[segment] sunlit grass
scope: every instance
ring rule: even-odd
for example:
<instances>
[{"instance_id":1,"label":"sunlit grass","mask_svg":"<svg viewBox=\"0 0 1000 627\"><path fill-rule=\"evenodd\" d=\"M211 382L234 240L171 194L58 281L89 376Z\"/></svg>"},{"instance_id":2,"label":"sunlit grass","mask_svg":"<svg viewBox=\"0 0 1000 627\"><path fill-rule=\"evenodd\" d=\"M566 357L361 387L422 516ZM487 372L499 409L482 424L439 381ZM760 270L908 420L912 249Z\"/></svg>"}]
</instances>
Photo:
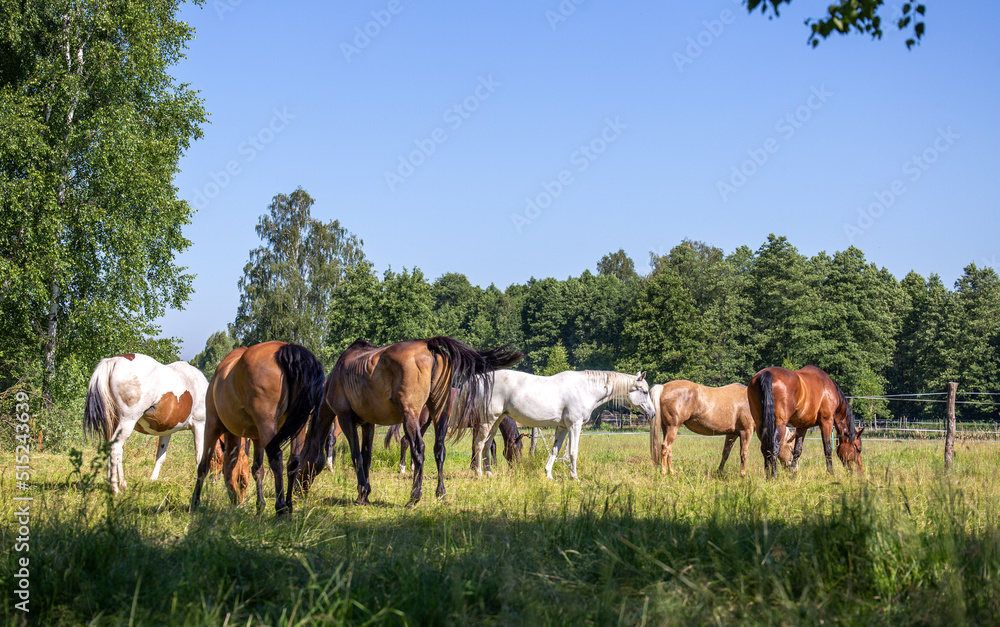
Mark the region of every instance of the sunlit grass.
<instances>
[{"instance_id":1,"label":"sunlit grass","mask_svg":"<svg viewBox=\"0 0 1000 627\"><path fill-rule=\"evenodd\" d=\"M34 493L31 528L32 618L47 624L192 624L433 623L688 624L863 622L980 623L1000 614L1000 535L998 527L1000 444L959 443L953 472L944 474L941 442L866 442L864 478L852 477L835 461L834 475L827 474L819 440L807 440L799 473L765 481L757 439L751 444L748 478L738 477L739 451L734 451L722 476L716 475L722 438L681 437L675 446L676 477L661 477L648 460L648 436L598 433L582 437L578 482L570 480L567 463L556 464L554 481L545 481L543 447L514 471L501 459L493 476L477 479L469 469L469 440L448 447L445 499L434 499L436 472L430 455L424 478L424 501L407 510L412 476L398 474L398 448L375 450L370 508L355 508L356 480L345 449L341 447L334 473L322 472L307 498L297 497L291 518L274 518L272 478L264 480L269 509L257 516L252 498L233 509L220 481L208 482L199 512L186 512L195 477L191 438L175 437L158 482L149 482L155 439L135 437L126 445L127 494L112 500L100 480L92 488L71 473L69 455L36 454L32 458ZM11 499L3 500L1 580L10 588L14 563ZM20 620L8 593L3 606L10 625ZM0 479L3 494L15 494L9 470ZM83 475L96 454L84 453Z\"/></svg>"}]
</instances>

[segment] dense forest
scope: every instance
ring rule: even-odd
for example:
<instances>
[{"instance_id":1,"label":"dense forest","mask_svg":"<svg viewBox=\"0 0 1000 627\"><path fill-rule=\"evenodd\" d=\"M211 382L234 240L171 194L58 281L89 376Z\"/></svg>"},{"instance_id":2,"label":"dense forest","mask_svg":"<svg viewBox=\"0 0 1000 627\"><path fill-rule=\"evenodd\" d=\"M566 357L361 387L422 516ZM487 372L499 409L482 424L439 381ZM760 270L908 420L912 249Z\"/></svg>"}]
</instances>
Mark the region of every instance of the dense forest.
<instances>
[{"instance_id":1,"label":"dense forest","mask_svg":"<svg viewBox=\"0 0 1000 627\"><path fill-rule=\"evenodd\" d=\"M379 277L363 254L363 243L336 222L322 223L311 216L312 199L302 189L276 197L257 227L263 245L252 251L241 282L241 303L231 326L213 335L194 363L210 374L218 360L234 346L277 338L302 343L318 354L329 369L345 347L359 337L380 344L444 333L481 348L511 343L527 352L519 369L544 374L573 369L647 370L653 382L684 378L711 386L746 381L760 368L775 364L795 369L810 363L827 370L849 395L863 396L943 390L947 381L957 381L962 391L996 391L1000 364L1000 280L995 270L969 264L951 290L934 274L925 278L912 271L900 280L869 262L858 247L806 258L784 237L772 235L755 250L745 245L729 254L709 244L684 240L664 255L650 254L650 273L642 277L624 251L610 252L577 277L534 279L504 288L475 286L458 271L429 280L419 269L387 270ZM916 415L921 407L883 402L855 402L860 415ZM992 406L966 406L962 417L991 418L997 414ZM924 411L937 416L941 409L932 406Z\"/></svg>"}]
</instances>

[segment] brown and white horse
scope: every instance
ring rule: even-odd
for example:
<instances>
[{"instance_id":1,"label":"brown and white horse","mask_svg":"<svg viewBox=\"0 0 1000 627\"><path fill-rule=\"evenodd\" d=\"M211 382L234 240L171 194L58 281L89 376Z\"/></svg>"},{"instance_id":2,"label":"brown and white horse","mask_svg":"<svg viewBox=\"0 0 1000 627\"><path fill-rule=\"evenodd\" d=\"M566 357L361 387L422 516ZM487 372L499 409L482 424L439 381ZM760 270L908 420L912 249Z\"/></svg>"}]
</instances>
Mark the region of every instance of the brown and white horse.
<instances>
[{"instance_id":1,"label":"brown and white horse","mask_svg":"<svg viewBox=\"0 0 1000 627\"><path fill-rule=\"evenodd\" d=\"M831 432L835 428L838 435L837 455L848 470L855 466L863 472L861 435L865 428L857 429L853 413L841 388L822 370L810 365L796 371L778 367L765 368L754 375L747 389L748 400L760 440L767 476L774 476L777 472L777 458L786 425L797 430L790 468L794 470L801 452L803 439L807 430L817 424L820 428L828 471L832 472Z\"/></svg>"},{"instance_id":2,"label":"brown and white horse","mask_svg":"<svg viewBox=\"0 0 1000 627\"><path fill-rule=\"evenodd\" d=\"M283 491L282 444L295 438L318 409L322 399L324 377L321 364L313 354L302 346L275 341L235 349L221 361L213 377L206 395L205 445L212 448L220 437L225 437L227 450L238 451L239 437L250 438L254 445L253 475L256 483L258 512L264 508L263 487L263 459L266 452L275 483L277 514L289 513L292 508L292 494L299 468L298 449L293 446L287 468L289 484L287 498ZM192 512L199 504L202 485L211 463L207 457L199 463L196 483L191 503Z\"/></svg>"},{"instance_id":3,"label":"brown and white horse","mask_svg":"<svg viewBox=\"0 0 1000 627\"><path fill-rule=\"evenodd\" d=\"M88 386L84 417L84 428L88 433L100 437L111 444L108 468L108 476L113 494L127 487L122 464L123 444L134 431L159 437L151 480L157 480L172 433L183 430L194 431L196 463L202 462L205 420L205 396L208 382L200 370L180 360L165 366L148 355L130 353L124 355L102 359L94 370Z\"/></svg>"},{"instance_id":4,"label":"brown and white horse","mask_svg":"<svg viewBox=\"0 0 1000 627\"><path fill-rule=\"evenodd\" d=\"M474 399L477 391L484 391L489 399L493 370L512 366L523 358L523 353L509 348L478 351L453 338L441 336L435 338L405 341L380 348L360 339L342 353L326 382L324 400L317 418L310 422L304 452L303 486L308 487L316 473L322 469L325 461L324 447L334 420L338 420L348 441L358 480L358 497L355 504L368 505L371 489L369 478L375 425L401 424L410 443L414 469L410 505L414 505L421 499L424 453L420 415L426 406L429 421L435 425L434 454L438 469L437 497L445 495L443 471L446 438L449 424L451 388L467 383ZM461 419L475 422L479 413L467 410ZM362 429L362 440L358 439L357 426Z\"/></svg>"}]
</instances>

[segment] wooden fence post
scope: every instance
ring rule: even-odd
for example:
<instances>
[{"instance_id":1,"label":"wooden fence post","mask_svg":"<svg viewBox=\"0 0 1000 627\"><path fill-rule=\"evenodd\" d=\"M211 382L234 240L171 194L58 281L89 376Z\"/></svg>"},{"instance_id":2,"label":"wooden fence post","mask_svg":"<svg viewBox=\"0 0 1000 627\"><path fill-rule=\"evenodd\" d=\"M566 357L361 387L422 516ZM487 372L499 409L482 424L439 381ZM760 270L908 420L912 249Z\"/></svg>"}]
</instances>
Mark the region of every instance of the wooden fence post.
<instances>
[{"instance_id":1,"label":"wooden fence post","mask_svg":"<svg viewBox=\"0 0 1000 627\"><path fill-rule=\"evenodd\" d=\"M946 422L945 429L946 433L945 442L945 467L947 471L952 467L954 456L954 443L956 427L956 423L955 408L958 383L954 382L948 382L946 390L947 394L946 415Z\"/></svg>"}]
</instances>

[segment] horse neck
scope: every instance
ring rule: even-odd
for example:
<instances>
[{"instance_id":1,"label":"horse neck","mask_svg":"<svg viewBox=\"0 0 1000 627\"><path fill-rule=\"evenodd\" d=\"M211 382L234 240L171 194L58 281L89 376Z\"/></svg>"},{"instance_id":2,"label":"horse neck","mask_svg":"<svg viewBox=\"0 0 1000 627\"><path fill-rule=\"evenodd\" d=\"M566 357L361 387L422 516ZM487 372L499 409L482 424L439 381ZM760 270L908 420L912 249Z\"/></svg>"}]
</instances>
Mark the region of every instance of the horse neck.
<instances>
[{"instance_id":1,"label":"horse neck","mask_svg":"<svg viewBox=\"0 0 1000 627\"><path fill-rule=\"evenodd\" d=\"M623 404L628 402L628 393L630 389L632 378L628 375L621 373L609 371L586 371L588 383L597 396L594 407L613 401Z\"/></svg>"}]
</instances>

